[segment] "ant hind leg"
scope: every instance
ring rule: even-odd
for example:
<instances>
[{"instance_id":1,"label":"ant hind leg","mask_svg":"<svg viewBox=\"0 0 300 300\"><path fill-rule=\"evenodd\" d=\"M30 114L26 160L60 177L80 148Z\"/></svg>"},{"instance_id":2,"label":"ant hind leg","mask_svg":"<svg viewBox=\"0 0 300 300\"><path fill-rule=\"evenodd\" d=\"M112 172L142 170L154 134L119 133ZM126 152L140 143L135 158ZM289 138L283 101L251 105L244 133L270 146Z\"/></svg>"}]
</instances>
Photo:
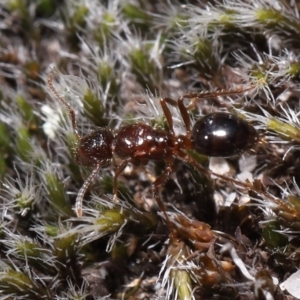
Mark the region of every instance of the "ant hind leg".
<instances>
[{"instance_id":1,"label":"ant hind leg","mask_svg":"<svg viewBox=\"0 0 300 300\"><path fill-rule=\"evenodd\" d=\"M197 170L200 172L209 176L214 176L225 182L228 182L236 187L238 187L244 189L248 191L250 190L254 191L256 190L252 183L244 182L234 179L225 175L219 174L207 168L205 168L200 164L192 157L183 151L178 151L178 158L192 166Z\"/></svg>"},{"instance_id":2,"label":"ant hind leg","mask_svg":"<svg viewBox=\"0 0 300 300\"><path fill-rule=\"evenodd\" d=\"M168 216L166 212L166 209L164 204L163 203L159 194L159 189L169 177L169 176L173 169L173 158L170 162L166 162L167 166L163 174L158 177L153 183L153 194L157 204L159 208L163 213L164 214L167 225L170 232L170 239L174 241L177 237L177 233Z\"/></svg>"},{"instance_id":3,"label":"ant hind leg","mask_svg":"<svg viewBox=\"0 0 300 300\"><path fill-rule=\"evenodd\" d=\"M246 87L242 87L234 89L225 89L213 91L194 92L188 93L184 95L179 98L179 102L183 102L184 99L191 99L191 103L189 105L185 106L184 106L186 111L190 110L195 107L195 102L197 99L214 98L218 97L219 96L227 96L236 94L240 94L247 91L254 89L258 85L256 84L252 84Z\"/></svg>"}]
</instances>

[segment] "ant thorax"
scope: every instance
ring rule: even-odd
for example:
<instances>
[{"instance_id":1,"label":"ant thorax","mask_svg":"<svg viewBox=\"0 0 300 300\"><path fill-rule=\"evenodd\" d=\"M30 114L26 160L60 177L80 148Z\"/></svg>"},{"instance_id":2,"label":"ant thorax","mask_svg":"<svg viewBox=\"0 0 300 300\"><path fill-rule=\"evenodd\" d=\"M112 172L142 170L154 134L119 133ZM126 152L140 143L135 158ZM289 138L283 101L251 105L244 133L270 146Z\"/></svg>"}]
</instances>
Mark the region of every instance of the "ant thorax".
<instances>
[{"instance_id":1,"label":"ant thorax","mask_svg":"<svg viewBox=\"0 0 300 300\"><path fill-rule=\"evenodd\" d=\"M113 148L115 153L121 158L125 159L130 157L132 163L139 164L146 164L150 160L163 160L171 155L172 155L173 150L176 143L176 138L171 134L168 131L156 129L146 124L141 123L137 123L121 127L116 135Z\"/></svg>"}]
</instances>

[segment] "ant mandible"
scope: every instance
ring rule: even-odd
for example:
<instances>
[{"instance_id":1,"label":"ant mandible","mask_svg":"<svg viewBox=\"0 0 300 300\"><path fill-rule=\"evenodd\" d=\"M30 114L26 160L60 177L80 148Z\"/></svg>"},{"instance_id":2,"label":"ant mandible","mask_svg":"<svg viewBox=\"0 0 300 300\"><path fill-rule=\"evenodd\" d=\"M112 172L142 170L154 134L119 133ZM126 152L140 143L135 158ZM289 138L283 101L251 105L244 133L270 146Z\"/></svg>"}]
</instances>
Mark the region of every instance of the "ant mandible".
<instances>
[{"instance_id":1,"label":"ant mandible","mask_svg":"<svg viewBox=\"0 0 300 300\"><path fill-rule=\"evenodd\" d=\"M117 181L118 177L129 163L136 165L145 165L151 160L163 160L166 165L164 172L153 182L153 193L160 210L164 213L167 225L172 228L158 190L161 185L167 180L173 168L175 157L187 162L193 162L187 152L190 148L201 154L212 157L228 157L237 155L251 148L258 141L258 134L252 125L233 114L221 112L208 114L196 122L192 128L187 107L184 103L184 99L211 98L223 95L238 94L253 89L255 85L234 90L222 90L211 92L185 94L176 101L170 98L161 98L160 103L168 125L168 130L161 130L141 122L123 126L115 132L105 127L97 129L83 137L79 134L74 109L57 92L53 84L53 75L51 72L47 77L47 84L53 94L68 110L71 120L73 129L78 139L78 143L75 150L75 157L77 164L95 168L85 181L78 193L75 205L75 210L78 217L82 217L82 204L83 198L89 186L103 165L111 161L115 154L124 160L115 171L113 188L114 202L117 202ZM176 135L174 131L172 115L168 105L178 107L186 130L185 134Z\"/></svg>"}]
</instances>

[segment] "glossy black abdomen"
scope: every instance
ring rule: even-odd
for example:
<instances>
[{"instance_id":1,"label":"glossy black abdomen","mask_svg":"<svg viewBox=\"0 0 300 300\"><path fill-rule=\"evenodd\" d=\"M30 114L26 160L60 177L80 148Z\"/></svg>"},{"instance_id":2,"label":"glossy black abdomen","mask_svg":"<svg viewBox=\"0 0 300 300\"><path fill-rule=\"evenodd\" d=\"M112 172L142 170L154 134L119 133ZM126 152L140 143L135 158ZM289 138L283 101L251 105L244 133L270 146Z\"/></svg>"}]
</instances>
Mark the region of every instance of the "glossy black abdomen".
<instances>
[{"instance_id":1,"label":"glossy black abdomen","mask_svg":"<svg viewBox=\"0 0 300 300\"><path fill-rule=\"evenodd\" d=\"M246 122L246 121L232 114L224 113L213 113L204 117L195 123L192 132L191 141L194 149L201 154L213 157L230 157L239 154L252 147L258 139L258 135L254 127Z\"/></svg>"}]
</instances>

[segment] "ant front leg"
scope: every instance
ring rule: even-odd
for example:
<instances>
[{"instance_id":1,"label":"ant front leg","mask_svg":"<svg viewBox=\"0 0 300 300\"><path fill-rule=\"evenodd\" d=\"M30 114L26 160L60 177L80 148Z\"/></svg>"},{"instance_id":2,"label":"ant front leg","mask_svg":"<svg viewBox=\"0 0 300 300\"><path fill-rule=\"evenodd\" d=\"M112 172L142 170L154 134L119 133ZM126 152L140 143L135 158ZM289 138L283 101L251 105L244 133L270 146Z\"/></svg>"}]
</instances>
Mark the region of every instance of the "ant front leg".
<instances>
[{"instance_id":1,"label":"ant front leg","mask_svg":"<svg viewBox=\"0 0 300 300\"><path fill-rule=\"evenodd\" d=\"M131 158L126 158L126 159L122 161L122 162L117 168L115 172L113 184L113 201L114 203L118 203L117 195L118 189L118 178L119 176L124 170L128 164L129 163L131 162Z\"/></svg>"}]
</instances>

